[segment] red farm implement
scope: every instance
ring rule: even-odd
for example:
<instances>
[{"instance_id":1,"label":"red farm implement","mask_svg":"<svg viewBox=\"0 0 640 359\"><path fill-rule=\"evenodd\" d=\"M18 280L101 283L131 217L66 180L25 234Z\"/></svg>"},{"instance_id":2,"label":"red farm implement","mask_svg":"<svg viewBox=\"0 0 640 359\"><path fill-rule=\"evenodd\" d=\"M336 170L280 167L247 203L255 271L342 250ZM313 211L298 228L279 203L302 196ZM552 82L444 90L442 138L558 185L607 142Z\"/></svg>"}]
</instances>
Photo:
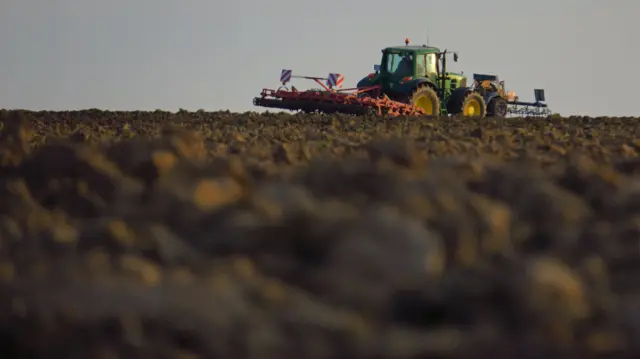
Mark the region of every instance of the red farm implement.
<instances>
[{"instance_id":1,"label":"red farm implement","mask_svg":"<svg viewBox=\"0 0 640 359\"><path fill-rule=\"evenodd\" d=\"M295 111L331 113L342 113L356 115L387 115L391 116L412 115L422 115L426 114L421 108L414 105L392 100L385 96L381 96L381 89L379 85L342 89L344 78L341 74L331 73L327 78L306 76L293 76L291 70L282 70L280 81L282 85L277 90L271 89L263 89L259 97L254 98L253 103L257 106ZM292 84L290 89L286 86L294 78L313 80L323 88L299 91Z\"/></svg>"}]
</instances>

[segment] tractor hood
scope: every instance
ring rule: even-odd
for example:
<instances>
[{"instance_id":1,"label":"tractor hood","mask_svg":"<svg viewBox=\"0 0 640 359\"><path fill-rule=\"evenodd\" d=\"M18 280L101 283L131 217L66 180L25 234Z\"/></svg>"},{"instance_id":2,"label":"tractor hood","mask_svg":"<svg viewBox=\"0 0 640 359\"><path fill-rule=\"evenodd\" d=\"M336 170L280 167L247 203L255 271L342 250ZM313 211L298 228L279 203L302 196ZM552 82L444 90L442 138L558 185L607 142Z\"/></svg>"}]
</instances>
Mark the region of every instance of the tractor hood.
<instances>
[{"instance_id":1,"label":"tractor hood","mask_svg":"<svg viewBox=\"0 0 640 359\"><path fill-rule=\"evenodd\" d=\"M446 74L449 79L456 80L458 84L458 87L467 87L467 77L464 75L460 73L451 72L447 72Z\"/></svg>"},{"instance_id":2,"label":"tractor hood","mask_svg":"<svg viewBox=\"0 0 640 359\"><path fill-rule=\"evenodd\" d=\"M359 88L364 87L373 86L377 84L379 80L381 75L379 73L377 74L371 74L363 78L357 83L356 87Z\"/></svg>"}]
</instances>

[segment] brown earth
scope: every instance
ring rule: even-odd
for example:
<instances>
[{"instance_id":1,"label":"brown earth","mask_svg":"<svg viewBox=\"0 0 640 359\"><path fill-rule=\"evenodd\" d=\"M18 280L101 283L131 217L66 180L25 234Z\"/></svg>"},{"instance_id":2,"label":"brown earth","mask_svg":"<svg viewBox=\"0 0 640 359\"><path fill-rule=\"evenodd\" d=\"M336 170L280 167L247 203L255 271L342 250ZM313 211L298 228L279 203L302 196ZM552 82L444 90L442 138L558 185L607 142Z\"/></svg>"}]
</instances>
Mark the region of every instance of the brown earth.
<instances>
[{"instance_id":1,"label":"brown earth","mask_svg":"<svg viewBox=\"0 0 640 359\"><path fill-rule=\"evenodd\" d=\"M640 354L640 148L638 118L570 118L487 120L451 119L389 119L310 115L161 112L107 112L89 110L74 112L2 111L0 117L0 343L10 357L113 358L630 358Z\"/></svg>"}]
</instances>

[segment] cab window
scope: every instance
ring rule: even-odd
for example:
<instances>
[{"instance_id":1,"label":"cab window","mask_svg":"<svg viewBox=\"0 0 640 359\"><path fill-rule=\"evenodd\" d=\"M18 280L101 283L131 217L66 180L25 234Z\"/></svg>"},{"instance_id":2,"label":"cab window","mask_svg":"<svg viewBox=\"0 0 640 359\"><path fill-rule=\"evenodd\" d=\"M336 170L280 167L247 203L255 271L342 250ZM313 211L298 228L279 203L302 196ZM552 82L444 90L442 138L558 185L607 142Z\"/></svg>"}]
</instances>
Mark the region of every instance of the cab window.
<instances>
[{"instance_id":1,"label":"cab window","mask_svg":"<svg viewBox=\"0 0 640 359\"><path fill-rule=\"evenodd\" d=\"M399 54L393 53L389 53L387 59L387 71L390 73L394 73L397 69L402 59L401 55Z\"/></svg>"},{"instance_id":2,"label":"cab window","mask_svg":"<svg viewBox=\"0 0 640 359\"><path fill-rule=\"evenodd\" d=\"M416 70L418 76L426 76L428 67L427 66L427 55L425 54L421 54L423 55L418 55L417 59Z\"/></svg>"},{"instance_id":3,"label":"cab window","mask_svg":"<svg viewBox=\"0 0 640 359\"><path fill-rule=\"evenodd\" d=\"M412 52L404 52L402 53L389 53L387 57L386 70L391 74L395 76L411 76L413 72L413 63L414 61Z\"/></svg>"},{"instance_id":4,"label":"cab window","mask_svg":"<svg viewBox=\"0 0 640 359\"><path fill-rule=\"evenodd\" d=\"M426 59L426 72L427 74L436 72L436 55L432 53L433 54L429 54L425 55Z\"/></svg>"}]
</instances>

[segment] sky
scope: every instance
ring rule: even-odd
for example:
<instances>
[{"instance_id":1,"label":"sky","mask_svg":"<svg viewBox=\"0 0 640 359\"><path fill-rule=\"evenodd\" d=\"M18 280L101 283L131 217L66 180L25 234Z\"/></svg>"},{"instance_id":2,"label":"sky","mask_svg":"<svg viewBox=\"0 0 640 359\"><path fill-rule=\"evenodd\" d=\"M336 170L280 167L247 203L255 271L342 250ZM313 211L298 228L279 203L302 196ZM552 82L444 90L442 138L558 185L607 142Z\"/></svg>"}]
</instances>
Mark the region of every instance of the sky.
<instances>
[{"instance_id":1,"label":"sky","mask_svg":"<svg viewBox=\"0 0 640 359\"><path fill-rule=\"evenodd\" d=\"M478 73L496 74L524 100L533 100L533 88L544 88L551 111L565 115L612 116L640 116L638 60L640 56L640 23L634 19L640 11L640 0L467 0L431 1L335 0L313 1L289 0L108 0L1 0L0 14L0 108L67 110L94 108L117 110L213 110L254 111L252 100L264 88L278 88L281 69L291 69L295 75L324 76L331 72L344 74L346 86L352 87L379 62L382 47L401 45L407 36L413 44L425 44L460 53L459 63L449 62L449 69L467 74ZM306 80L293 80L298 89L317 85Z\"/></svg>"}]
</instances>

